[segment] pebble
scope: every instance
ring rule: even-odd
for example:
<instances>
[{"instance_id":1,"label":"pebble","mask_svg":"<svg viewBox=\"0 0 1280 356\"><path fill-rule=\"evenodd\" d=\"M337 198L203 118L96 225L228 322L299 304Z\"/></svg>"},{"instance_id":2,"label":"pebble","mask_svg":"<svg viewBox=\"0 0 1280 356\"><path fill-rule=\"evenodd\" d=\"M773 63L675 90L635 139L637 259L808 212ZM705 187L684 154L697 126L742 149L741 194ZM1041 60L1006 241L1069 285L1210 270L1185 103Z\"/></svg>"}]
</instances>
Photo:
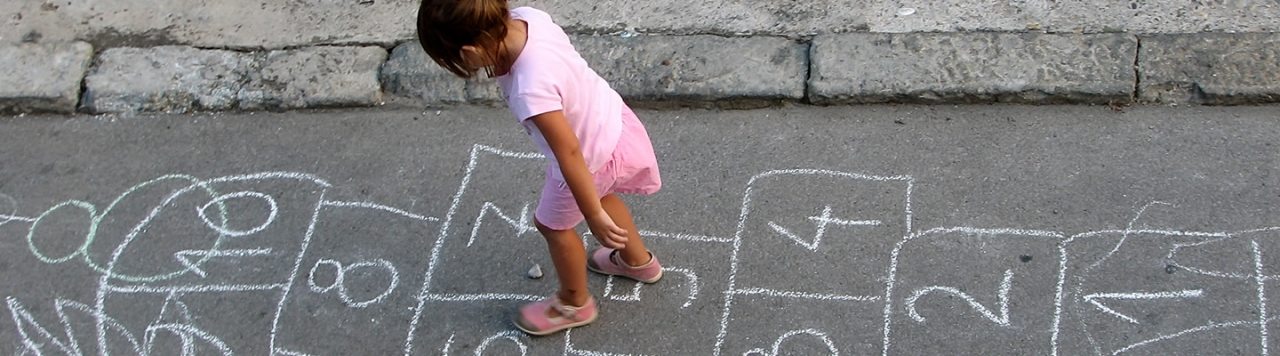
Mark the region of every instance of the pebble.
<instances>
[{"instance_id":1,"label":"pebble","mask_svg":"<svg viewBox=\"0 0 1280 356\"><path fill-rule=\"evenodd\" d=\"M532 279L540 279L543 275L540 265L535 263L532 267L527 273L527 276Z\"/></svg>"}]
</instances>

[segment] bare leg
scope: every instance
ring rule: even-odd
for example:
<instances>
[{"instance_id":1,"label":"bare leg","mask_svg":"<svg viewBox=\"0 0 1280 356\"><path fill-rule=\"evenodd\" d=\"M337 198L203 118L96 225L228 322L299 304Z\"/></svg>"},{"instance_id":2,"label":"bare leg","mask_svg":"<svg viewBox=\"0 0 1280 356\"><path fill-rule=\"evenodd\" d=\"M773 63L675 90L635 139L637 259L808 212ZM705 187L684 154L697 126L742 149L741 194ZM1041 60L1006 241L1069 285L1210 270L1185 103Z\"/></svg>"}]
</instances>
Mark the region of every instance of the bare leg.
<instances>
[{"instance_id":1,"label":"bare leg","mask_svg":"<svg viewBox=\"0 0 1280 356\"><path fill-rule=\"evenodd\" d=\"M628 241L625 248L620 250L622 260L629 265L634 266L640 266L650 262L650 255L642 240L638 230L628 209L622 199L615 194L609 194L601 199L602 207L618 226L628 231Z\"/></svg>"},{"instance_id":2,"label":"bare leg","mask_svg":"<svg viewBox=\"0 0 1280 356\"><path fill-rule=\"evenodd\" d=\"M586 254L584 246L580 237L574 229L555 230L543 225L535 220L535 226L547 241L550 254L555 267L560 286L557 296L565 303L571 306L582 306L586 304L590 297L587 283ZM555 312L550 310L549 315Z\"/></svg>"}]
</instances>

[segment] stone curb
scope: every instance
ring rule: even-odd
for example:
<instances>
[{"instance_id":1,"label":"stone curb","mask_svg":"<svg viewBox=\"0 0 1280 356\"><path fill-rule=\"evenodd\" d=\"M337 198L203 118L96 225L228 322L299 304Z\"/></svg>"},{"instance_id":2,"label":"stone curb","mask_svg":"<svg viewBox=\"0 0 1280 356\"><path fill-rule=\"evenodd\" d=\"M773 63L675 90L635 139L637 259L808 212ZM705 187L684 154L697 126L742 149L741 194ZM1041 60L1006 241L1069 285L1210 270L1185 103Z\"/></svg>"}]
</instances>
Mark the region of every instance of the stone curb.
<instances>
[{"instance_id":1,"label":"stone curb","mask_svg":"<svg viewBox=\"0 0 1280 356\"><path fill-rule=\"evenodd\" d=\"M1141 36L1142 44L1138 64L1141 75L1138 95L1141 100L1160 103L1217 104L1244 104L1264 102L1280 102L1280 33L1247 33L1243 34L1201 34Z\"/></svg>"},{"instance_id":2,"label":"stone curb","mask_svg":"<svg viewBox=\"0 0 1280 356\"><path fill-rule=\"evenodd\" d=\"M1101 103L1130 100L1136 78L1133 66L1138 46L1137 38L1120 34L1086 35L1057 35L1022 33L948 33L870 34L859 33L816 37L813 44L812 74L809 84L809 99L818 104L902 102L945 103L1011 102L1026 103Z\"/></svg>"},{"instance_id":3,"label":"stone curb","mask_svg":"<svg viewBox=\"0 0 1280 356\"><path fill-rule=\"evenodd\" d=\"M92 113L147 111L182 112L201 110L219 111L224 110L292 109L312 107L367 106L381 102L381 87L377 74L388 53L380 47L316 47L260 53L249 53L176 46L164 46L150 48L121 48L105 50L98 58L96 67L85 79L84 109Z\"/></svg>"},{"instance_id":4,"label":"stone curb","mask_svg":"<svg viewBox=\"0 0 1280 356\"><path fill-rule=\"evenodd\" d=\"M68 113L75 112L79 98L81 87L81 80L89 68L93 54L93 46L83 42L47 44L23 44L15 46L0 46L0 65L9 69L0 74L0 112L45 112Z\"/></svg>"},{"instance_id":5,"label":"stone curb","mask_svg":"<svg viewBox=\"0 0 1280 356\"><path fill-rule=\"evenodd\" d=\"M629 101L641 103L713 105L736 107L743 102L807 102L824 105L859 103L1130 103L1254 104L1280 102L1280 33L1159 35L1004 33L851 33L816 36L810 44L779 37L744 37L647 35L631 36L574 35L572 40L589 63ZM29 69L1 76L0 109L15 112L90 112L264 110L380 105L386 94L414 107L500 102L501 95L491 79L463 81L430 62L415 41L406 41L389 51L379 46L313 47L276 51L246 52L177 46L105 49L95 57L86 43L0 45L0 66Z\"/></svg>"}]
</instances>

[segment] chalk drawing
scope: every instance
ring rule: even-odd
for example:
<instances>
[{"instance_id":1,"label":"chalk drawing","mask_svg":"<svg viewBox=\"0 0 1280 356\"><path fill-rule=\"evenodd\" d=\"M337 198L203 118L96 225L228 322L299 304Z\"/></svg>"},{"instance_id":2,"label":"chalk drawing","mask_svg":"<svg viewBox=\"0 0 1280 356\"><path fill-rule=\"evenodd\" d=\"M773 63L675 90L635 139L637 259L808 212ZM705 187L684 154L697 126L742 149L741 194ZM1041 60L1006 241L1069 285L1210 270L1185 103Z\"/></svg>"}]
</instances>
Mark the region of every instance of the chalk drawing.
<instances>
[{"instance_id":1,"label":"chalk drawing","mask_svg":"<svg viewBox=\"0 0 1280 356\"><path fill-rule=\"evenodd\" d=\"M22 354L155 354L163 352L232 355L243 349L264 349L279 355L304 355L277 341L286 302L304 291L335 298L347 308L375 312L399 295L406 304L394 308L413 317L400 319L387 330L405 335L402 353L413 355L424 313L442 303L521 303L541 300L546 296L520 293L444 293L432 282L451 273L439 268L449 235L469 247L488 234L481 227L491 220L510 227L513 238L533 233L533 203L490 196L470 185L484 157L533 162L546 159L539 153L509 151L480 144L472 145L463 178L452 197L424 197L440 203L441 214L415 212L417 200L406 210L377 202L326 200L330 182L309 173L263 172L206 179L183 174L164 175L132 186L106 203L72 199L59 201L44 210L25 210L14 197L0 193L0 226L24 228L26 248L39 263L81 267L96 279L92 300L4 296ZM1140 226L1141 219L1155 207L1178 208L1161 200L1144 203L1121 228L1073 233L1017 228L938 227L915 229L912 206L915 178L903 175L872 175L817 169L770 170L751 177L743 192L736 229L732 238L691 231L640 229L640 236L681 244L732 249L727 260L696 262L728 264L726 275L699 275L691 265L663 268L685 290L676 290L683 311L701 299L706 279L724 278L725 288L708 292L725 298L715 327L704 331L706 345L681 345L680 351L719 354L776 355L793 342L819 342L831 355L839 354L849 338L808 327L784 332L770 344L725 345L730 336L738 337L729 322L749 316L734 308L757 299L842 306L869 304L884 321L871 326L884 356L900 336L892 327L916 328L915 324L944 324L944 318L930 318L928 306L957 304L991 322L988 326L1017 332L1025 315L1013 293L1015 269L999 268L980 280L997 281L994 301L982 301L958 287L933 282L914 285L899 276L901 249L910 241L928 236L956 233L977 239L1007 235L1056 241L1056 249L1058 273L1038 276L1017 269L1019 294L1034 277L1055 288L1045 293L1044 320L1052 320L1044 353L1114 355L1151 350L1152 345L1224 331L1250 333L1263 355L1269 354L1270 324L1278 319L1268 304L1267 284L1280 279L1266 273L1267 234L1280 233L1280 226L1230 231L1182 231ZM744 236L749 215L756 211L757 184L763 179L804 179L808 178L897 184L889 195L899 200L903 220L860 217L831 202L796 202L789 210L810 209L799 226L780 223L786 216L754 216L751 221L787 246L793 243L807 251L820 252L854 243L836 233L891 228L896 240L881 273L860 271L862 278L874 278L874 292L796 290L751 284L742 273ZM1238 320L1227 318L1162 331L1130 309L1159 304L1168 308L1199 299L1224 297L1217 290L1203 286L1136 286L1131 290L1101 289L1094 283L1111 269L1130 266L1129 255L1141 249L1150 252L1153 241L1163 242L1159 251L1170 267L1186 271L1188 276L1235 281L1249 285L1247 300L1257 313ZM327 257L309 249L323 212L373 210L439 225L434 238L424 238L425 266L396 266L392 256ZM209 317L201 314L199 295L237 298L235 293L267 296L270 333L251 346L196 323ZM202 229L195 245L162 252L163 262L145 273L136 272L130 246L149 238L145 232L176 211ZM449 355L457 345L475 345L475 355L519 349L522 355L541 343L514 330L483 330L479 334L445 333L426 347ZM139 325L127 325L114 316L108 298L164 298L144 314ZM1248 251L1247 269L1198 262L1191 251L1205 247L1241 248ZM668 287L641 292L650 287L636 282L626 289L611 277L606 280L601 303L639 302ZM279 275L261 280L239 280L223 275L222 267L264 263L279 264ZM1129 340L1112 340L1095 333L1098 324L1153 327ZM294 203L276 191L244 188L249 185L274 182L296 182L303 204ZM123 236L103 236L105 222L120 218L125 207L146 214L127 223ZM564 333L563 355L625 355L578 348L571 330ZM49 236L58 227L79 228L85 234L73 237L71 250L51 248L66 245L65 236ZM403 269L423 278L420 286L401 286ZM764 324L767 339L796 327ZM1094 254L1074 255L1073 246L1103 246ZM50 315L36 315L42 308L28 307L36 302L53 305ZM465 195L470 200L464 209L479 216L457 215ZM292 226L299 230L296 237L275 230ZM1086 342L1061 345L1066 336ZM178 350L156 350L157 345L178 346ZM92 319L92 328L75 323ZM160 200L141 201L160 192ZM831 320L833 328L847 321Z\"/></svg>"},{"instance_id":2,"label":"chalk drawing","mask_svg":"<svg viewBox=\"0 0 1280 356\"><path fill-rule=\"evenodd\" d=\"M835 356L839 356L839 351L826 333L812 329L806 329L802 330L794 330L786 333L779 337L772 345L772 349L768 352L761 348L751 349L743 355L777 356L783 343L789 339L799 336L810 336L816 338L822 342L826 348L829 355Z\"/></svg>"},{"instance_id":3,"label":"chalk drawing","mask_svg":"<svg viewBox=\"0 0 1280 356\"><path fill-rule=\"evenodd\" d=\"M812 251L817 250L829 224L833 224L841 226L873 226L882 225L882 222L878 220L868 220L856 221L836 219L831 217L832 207L828 205L824 207L821 215L808 217L808 219L814 222L816 226L816 232L814 236L807 241L791 232L785 228L771 221L767 223L774 231L792 240L798 244Z\"/></svg>"},{"instance_id":4,"label":"chalk drawing","mask_svg":"<svg viewBox=\"0 0 1280 356\"><path fill-rule=\"evenodd\" d=\"M1008 295L1012 285L1013 270L1006 270L997 294L997 303L1000 307L998 315L978 302L971 296L955 288L938 286L932 286L920 289L906 299L906 309L910 317L917 322L923 323L927 320L917 312L915 305L920 298L932 292L944 292L961 298L984 317L999 325L1006 327L1010 326L1009 304Z\"/></svg>"},{"instance_id":5,"label":"chalk drawing","mask_svg":"<svg viewBox=\"0 0 1280 356\"><path fill-rule=\"evenodd\" d=\"M315 293L327 293L335 289L341 301L350 308L362 308L379 303L394 291L398 285L400 278L398 272L392 263L386 260L378 259L371 261L364 261L345 266L340 262L328 259L321 259L315 263L308 274L308 285ZM379 269L389 276L390 281L383 291L373 298L361 301L354 300L350 295L350 291L346 284L348 276L354 271L361 269L371 269ZM321 286L316 283L316 272L322 265L330 267L335 277L331 283L325 286Z\"/></svg>"}]
</instances>

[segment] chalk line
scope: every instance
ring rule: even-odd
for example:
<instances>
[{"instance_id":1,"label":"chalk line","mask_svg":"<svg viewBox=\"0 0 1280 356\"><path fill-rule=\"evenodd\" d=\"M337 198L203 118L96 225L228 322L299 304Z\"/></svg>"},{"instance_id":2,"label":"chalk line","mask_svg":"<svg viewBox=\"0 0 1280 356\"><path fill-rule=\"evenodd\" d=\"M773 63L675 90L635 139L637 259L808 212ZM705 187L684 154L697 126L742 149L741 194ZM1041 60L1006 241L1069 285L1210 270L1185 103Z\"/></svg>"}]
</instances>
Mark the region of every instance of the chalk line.
<instances>
[{"instance_id":1,"label":"chalk line","mask_svg":"<svg viewBox=\"0 0 1280 356\"><path fill-rule=\"evenodd\" d=\"M527 355L528 347L521 339L525 337L523 333L515 330L509 330L500 332L483 340L475 350L474 354L477 356L481 356L493 341L505 339L515 344L519 347L521 356Z\"/></svg>"},{"instance_id":2,"label":"chalk line","mask_svg":"<svg viewBox=\"0 0 1280 356\"><path fill-rule=\"evenodd\" d=\"M114 293L155 293L159 294L172 293L201 293L224 292L245 292L262 291L283 290L286 284L201 284L198 285L158 286L140 285L129 285L125 286L109 285L101 287L106 291Z\"/></svg>"},{"instance_id":3,"label":"chalk line","mask_svg":"<svg viewBox=\"0 0 1280 356\"><path fill-rule=\"evenodd\" d=\"M327 207L350 208L361 208L378 210L388 212L412 219L430 222L435 222L440 220L439 218L431 217L413 213L400 209L385 205L367 202L333 201L328 200L322 201L322 205Z\"/></svg>"},{"instance_id":4,"label":"chalk line","mask_svg":"<svg viewBox=\"0 0 1280 356\"><path fill-rule=\"evenodd\" d=\"M925 287L917 291L905 300L905 306L910 317L918 323L923 323L927 320L917 312L915 304L919 298L932 292L936 291L945 292L961 298L984 317L1001 326L1007 327L1010 326L1010 319L1008 294L1011 288L1013 273L1011 269L1005 271L1004 276L999 287L997 295L997 303L1000 307L1000 314L996 315L992 311L976 301L973 297L955 288L936 286Z\"/></svg>"},{"instance_id":5,"label":"chalk line","mask_svg":"<svg viewBox=\"0 0 1280 356\"><path fill-rule=\"evenodd\" d=\"M862 302L879 301L881 297L875 296L861 296L845 295L783 291L761 288L747 288L743 289L737 289L727 292L727 294L734 295L762 296L771 297L802 299L830 301L858 301Z\"/></svg>"},{"instance_id":6,"label":"chalk line","mask_svg":"<svg viewBox=\"0 0 1280 356\"><path fill-rule=\"evenodd\" d=\"M446 302L456 302L460 301L464 302L485 301L540 301L546 298L546 296L515 294L486 293L482 294L446 294L428 293L422 297L425 301Z\"/></svg>"},{"instance_id":7,"label":"chalk line","mask_svg":"<svg viewBox=\"0 0 1280 356\"><path fill-rule=\"evenodd\" d=\"M1134 324L1140 324L1136 319L1116 311L1102 304L1098 299L1140 300L1169 299L1192 298L1197 298L1203 296L1203 291L1199 289L1194 290L1173 291L1155 292L1136 292L1114 293L1096 293L1083 296L1083 300L1094 305L1097 309Z\"/></svg>"},{"instance_id":8,"label":"chalk line","mask_svg":"<svg viewBox=\"0 0 1280 356\"><path fill-rule=\"evenodd\" d=\"M1263 269L1263 259L1261 250L1256 240L1251 241L1253 251L1255 269L1254 274L1257 287L1257 294L1259 313L1259 322L1261 345L1261 354L1264 356L1268 355L1268 342L1269 338L1268 331L1268 318L1267 301L1265 291L1265 285L1266 279Z\"/></svg>"},{"instance_id":9,"label":"chalk line","mask_svg":"<svg viewBox=\"0 0 1280 356\"><path fill-rule=\"evenodd\" d=\"M470 248L473 244L487 215L491 213L506 222L517 230L516 235L518 237L530 232L536 232L537 230L530 222L529 203L524 204L519 214L518 220L511 217L506 214L492 202L485 201L483 204L480 212L474 222L472 231L466 246Z\"/></svg>"},{"instance_id":10,"label":"chalk line","mask_svg":"<svg viewBox=\"0 0 1280 356\"><path fill-rule=\"evenodd\" d=\"M779 355L781 344L788 339L796 336L807 335L818 338L827 348L829 355L836 356L840 354L838 350L827 334L815 329L804 329L802 330L795 330L788 332L776 339L772 345L772 352L766 354L762 348L756 348L748 351L743 355L757 354L767 356L775 356Z\"/></svg>"}]
</instances>

